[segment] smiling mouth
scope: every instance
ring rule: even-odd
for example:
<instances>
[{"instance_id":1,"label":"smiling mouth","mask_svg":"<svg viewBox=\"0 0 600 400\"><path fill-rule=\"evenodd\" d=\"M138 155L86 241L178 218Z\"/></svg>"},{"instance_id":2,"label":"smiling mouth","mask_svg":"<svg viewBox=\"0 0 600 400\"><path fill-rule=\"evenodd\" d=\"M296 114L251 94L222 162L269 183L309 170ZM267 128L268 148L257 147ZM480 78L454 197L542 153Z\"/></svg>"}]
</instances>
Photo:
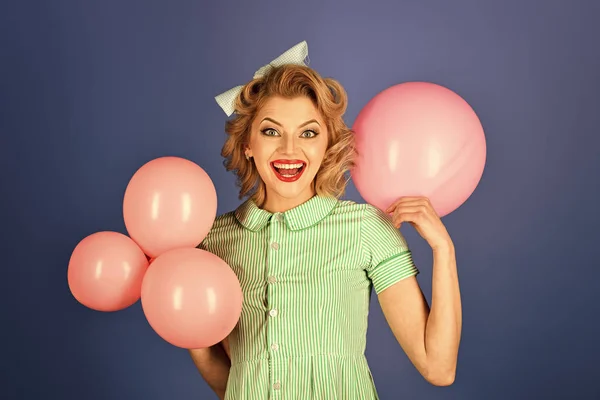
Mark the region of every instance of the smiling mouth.
<instances>
[{"instance_id":1,"label":"smiling mouth","mask_svg":"<svg viewBox=\"0 0 600 400\"><path fill-rule=\"evenodd\" d=\"M298 180L304 172L306 165L305 161L297 160L278 160L270 163L270 164L277 178L282 181L287 182L292 182Z\"/></svg>"}]
</instances>

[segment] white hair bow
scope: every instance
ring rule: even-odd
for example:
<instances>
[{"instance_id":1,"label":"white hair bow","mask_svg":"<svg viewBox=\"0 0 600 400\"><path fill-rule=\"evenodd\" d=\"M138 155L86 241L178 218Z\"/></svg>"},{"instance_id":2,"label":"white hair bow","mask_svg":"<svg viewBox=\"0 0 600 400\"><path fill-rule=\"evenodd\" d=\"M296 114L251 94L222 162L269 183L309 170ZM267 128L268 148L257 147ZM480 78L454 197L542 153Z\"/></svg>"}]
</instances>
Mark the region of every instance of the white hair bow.
<instances>
[{"instance_id":1,"label":"white hair bow","mask_svg":"<svg viewBox=\"0 0 600 400\"><path fill-rule=\"evenodd\" d=\"M294 46L266 65L255 72L253 79L260 77L267 73L271 68L287 64L306 65L305 61L308 57L308 46L306 41L302 41L302 42ZM231 116L235 111L235 102L243 87L243 85L239 85L215 97L215 100L228 116Z\"/></svg>"}]
</instances>

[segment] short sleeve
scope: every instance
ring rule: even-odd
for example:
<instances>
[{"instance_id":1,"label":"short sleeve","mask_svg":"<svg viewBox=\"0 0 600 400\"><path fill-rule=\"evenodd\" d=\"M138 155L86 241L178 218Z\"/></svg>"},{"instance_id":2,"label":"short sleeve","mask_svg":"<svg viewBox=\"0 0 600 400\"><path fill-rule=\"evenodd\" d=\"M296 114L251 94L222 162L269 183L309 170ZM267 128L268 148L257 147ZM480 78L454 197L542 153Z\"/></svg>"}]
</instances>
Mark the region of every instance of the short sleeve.
<instances>
[{"instance_id":1,"label":"short sleeve","mask_svg":"<svg viewBox=\"0 0 600 400\"><path fill-rule=\"evenodd\" d=\"M361 224L361 242L363 249L363 253L366 258L366 269L367 275L372 282L375 292L378 294L399 281L412 276L416 276L419 272L414 263L411 252L403 235L392 223L391 217L371 205L367 205Z\"/></svg>"}]
</instances>

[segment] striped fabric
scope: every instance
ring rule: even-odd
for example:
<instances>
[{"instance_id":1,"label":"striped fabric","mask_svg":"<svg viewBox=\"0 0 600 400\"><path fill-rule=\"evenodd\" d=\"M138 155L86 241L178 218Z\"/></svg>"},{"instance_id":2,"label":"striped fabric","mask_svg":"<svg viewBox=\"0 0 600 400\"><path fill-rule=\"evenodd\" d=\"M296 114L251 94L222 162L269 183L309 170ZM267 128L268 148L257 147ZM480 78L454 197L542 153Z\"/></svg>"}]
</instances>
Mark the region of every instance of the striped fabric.
<instances>
[{"instance_id":1,"label":"striped fabric","mask_svg":"<svg viewBox=\"0 0 600 400\"><path fill-rule=\"evenodd\" d=\"M249 199L236 210L218 217L211 231L199 247L216 254L228 263L237 275L243 291L244 303L240 320L229 337L232 364L226 394L228 400L296 399L351 400L379 399L365 355L368 310L372 287L378 294L400 280L418 274L405 240L386 215L373 206L327 197L316 196L303 204L284 213L272 214L259 208Z\"/></svg>"}]
</instances>

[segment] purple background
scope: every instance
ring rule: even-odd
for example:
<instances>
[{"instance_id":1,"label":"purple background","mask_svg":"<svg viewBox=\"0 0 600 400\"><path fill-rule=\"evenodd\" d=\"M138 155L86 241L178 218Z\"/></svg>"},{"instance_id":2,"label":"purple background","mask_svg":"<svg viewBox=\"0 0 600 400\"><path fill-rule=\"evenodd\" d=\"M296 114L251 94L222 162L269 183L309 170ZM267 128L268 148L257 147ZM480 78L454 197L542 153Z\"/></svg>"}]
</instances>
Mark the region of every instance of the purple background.
<instances>
[{"instance_id":1,"label":"purple background","mask_svg":"<svg viewBox=\"0 0 600 400\"><path fill-rule=\"evenodd\" d=\"M187 157L204 167L217 185L220 214L239 205L233 175L224 171L220 154L226 117L212 97L251 78L255 70L303 39L308 41L312 68L341 81L350 97L347 121L350 125L366 102L384 88L406 81L423 80L445 85L464 97L476 110L486 130L488 157L484 176L474 195L458 210L444 219L457 247L464 309L464 326L457 379L451 388L429 386L418 374L395 341L374 297L366 352L382 399L598 399L600 308L593 292L599 288L599 197L600 53L598 44L600 7L597 1L454 0L418 1L276 1L144 1L5 1L0 7L1 57L0 158L2 254L0 397L4 399L216 399L184 351L167 344L150 329L138 303L121 313L101 313L88 310L72 299L65 276L70 252L81 238L101 229L125 232L120 208L124 189L134 171L146 161L165 155ZM421 269L420 282L429 300L431 292L430 250L412 229L403 227ZM353 185L346 197L362 201Z\"/></svg>"}]
</instances>

